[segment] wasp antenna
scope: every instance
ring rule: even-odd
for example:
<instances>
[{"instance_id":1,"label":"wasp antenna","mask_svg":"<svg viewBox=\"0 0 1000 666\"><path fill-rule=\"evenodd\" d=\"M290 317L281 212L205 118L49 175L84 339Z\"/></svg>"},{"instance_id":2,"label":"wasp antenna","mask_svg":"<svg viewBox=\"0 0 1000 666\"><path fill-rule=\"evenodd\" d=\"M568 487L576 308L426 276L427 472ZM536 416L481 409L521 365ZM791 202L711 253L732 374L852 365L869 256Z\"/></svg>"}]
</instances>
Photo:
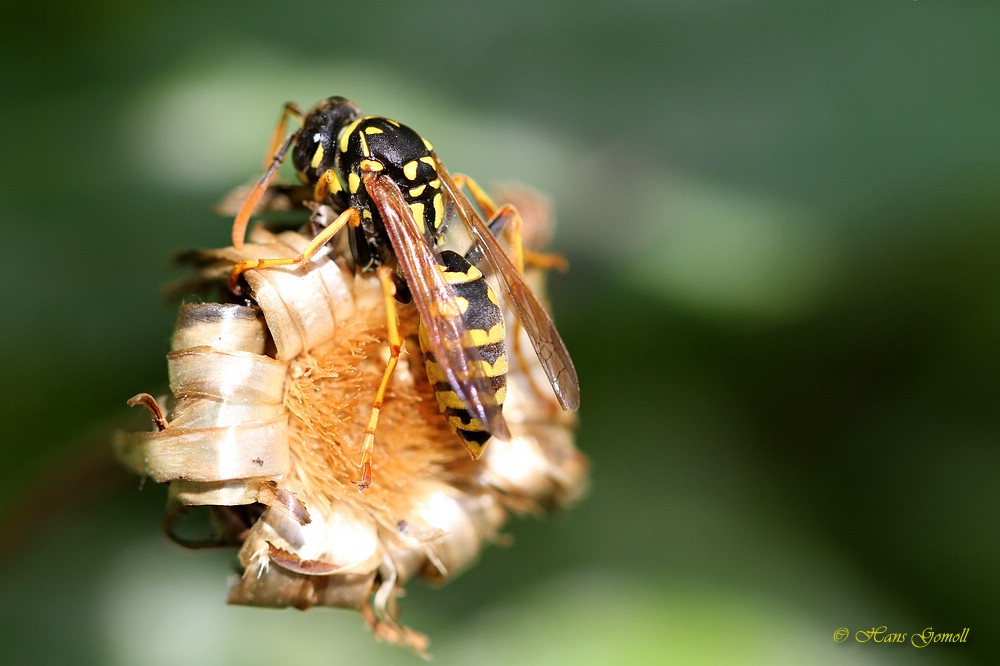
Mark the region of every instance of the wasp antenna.
<instances>
[{"instance_id":1,"label":"wasp antenna","mask_svg":"<svg viewBox=\"0 0 1000 666\"><path fill-rule=\"evenodd\" d=\"M268 169L252 191L234 220L232 231L232 240L234 248L242 249L249 220L257 204L267 189L269 182L285 158L287 151L297 138L301 131L296 131L288 137L275 154Z\"/></svg>"}]
</instances>

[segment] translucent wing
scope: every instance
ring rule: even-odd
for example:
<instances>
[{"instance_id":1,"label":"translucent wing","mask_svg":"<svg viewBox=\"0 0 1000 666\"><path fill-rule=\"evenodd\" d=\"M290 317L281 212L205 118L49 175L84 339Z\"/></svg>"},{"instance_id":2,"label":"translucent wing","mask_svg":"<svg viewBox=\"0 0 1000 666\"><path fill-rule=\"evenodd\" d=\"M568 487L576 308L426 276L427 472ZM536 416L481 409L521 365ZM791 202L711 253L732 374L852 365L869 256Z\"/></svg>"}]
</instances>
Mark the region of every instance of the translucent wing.
<instances>
[{"instance_id":1,"label":"translucent wing","mask_svg":"<svg viewBox=\"0 0 1000 666\"><path fill-rule=\"evenodd\" d=\"M365 188L378 208L404 277L412 294L422 322L426 329L435 359L447 377L450 385L471 415L480 421L493 436L505 440L510 440L510 434L490 379L483 373L480 355L475 347L463 347L462 340L465 326L459 305L451 286L442 275L433 249L420 232L400 189L390 178L370 173L364 177Z\"/></svg>"},{"instance_id":2,"label":"translucent wing","mask_svg":"<svg viewBox=\"0 0 1000 666\"><path fill-rule=\"evenodd\" d=\"M438 159L437 169L444 188L455 203L459 214L472 234L475 249L482 251L501 278L520 321L525 328L543 368L562 407L568 410L577 410L580 402L578 377L568 351L548 313L535 296L492 233L459 189L451 176Z\"/></svg>"}]
</instances>

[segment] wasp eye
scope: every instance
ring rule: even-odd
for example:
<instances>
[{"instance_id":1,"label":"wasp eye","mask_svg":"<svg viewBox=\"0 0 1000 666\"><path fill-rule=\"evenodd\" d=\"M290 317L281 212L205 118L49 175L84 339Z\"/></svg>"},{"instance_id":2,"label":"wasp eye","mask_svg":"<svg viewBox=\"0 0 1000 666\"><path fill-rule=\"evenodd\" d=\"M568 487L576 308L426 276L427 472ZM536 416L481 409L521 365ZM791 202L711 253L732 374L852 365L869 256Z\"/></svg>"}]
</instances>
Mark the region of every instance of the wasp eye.
<instances>
[{"instance_id":1,"label":"wasp eye","mask_svg":"<svg viewBox=\"0 0 1000 666\"><path fill-rule=\"evenodd\" d=\"M315 183L323 172L333 164L333 151L330 139L323 131L304 127L297 141L293 154L293 163L297 171L304 176L309 183Z\"/></svg>"},{"instance_id":2,"label":"wasp eye","mask_svg":"<svg viewBox=\"0 0 1000 666\"><path fill-rule=\"evenodd\" d=\"M305 176L309 183L315 183L326 170L334 167L335 161L337 137L344 126L361 116L360 110L352 103L342 98L332 97L320 103L309 112L304 119L302 129L293 154L293 161L297 171Z\"/></svg>"}]
</instances>

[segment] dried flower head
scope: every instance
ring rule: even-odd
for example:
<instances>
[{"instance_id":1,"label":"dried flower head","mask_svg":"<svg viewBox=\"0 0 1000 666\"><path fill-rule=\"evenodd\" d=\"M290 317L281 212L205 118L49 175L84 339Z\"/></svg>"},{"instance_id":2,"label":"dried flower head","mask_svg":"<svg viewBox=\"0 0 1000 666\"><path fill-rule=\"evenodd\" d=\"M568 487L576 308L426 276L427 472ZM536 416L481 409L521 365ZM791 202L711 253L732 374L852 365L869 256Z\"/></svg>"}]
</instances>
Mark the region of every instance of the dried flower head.
<instances>
[{"instance_id":1,"label":"dried flower head","mask_svg":"<svg viewBox=\"0 0 1000 666\"><path fill-rule=\"evenodd\" d=\"M362 438L386 358L386 315L378 279L354 271L330 251L323 251L304 267L250 271L245 275L254 305L206 303L182 305L168 356L171 402L166 413L145 393L132 400L153 410L157 431L119 434L115 444L118 455L133 471L170 484L170 515L189 504L214 507L220 542L238 544L243 574L232 581L229 603L277 607L326 605L360 610L377 637L425 652L427 637L397 624L396 600L405 582L417 576L441 582L472 564L485 544L495 540L509 513L569 505L585 491L587 462L572 443L576 417L559 409L523 330L510 368L504 414L513 439L491 442L482 458L474 462L439 412L416 339L418 317L412 307L399 305L400 324L407 346L389 386L378 425L375 482L362 494L357 487ZM258 227L245 247L202 252L203 278L223 277L234 263L246 258L294 256L310 239L290 231L276 236ZM532 268L527 277L538 295L544 294L544 271Z\"/></svg>"}]
</instances>

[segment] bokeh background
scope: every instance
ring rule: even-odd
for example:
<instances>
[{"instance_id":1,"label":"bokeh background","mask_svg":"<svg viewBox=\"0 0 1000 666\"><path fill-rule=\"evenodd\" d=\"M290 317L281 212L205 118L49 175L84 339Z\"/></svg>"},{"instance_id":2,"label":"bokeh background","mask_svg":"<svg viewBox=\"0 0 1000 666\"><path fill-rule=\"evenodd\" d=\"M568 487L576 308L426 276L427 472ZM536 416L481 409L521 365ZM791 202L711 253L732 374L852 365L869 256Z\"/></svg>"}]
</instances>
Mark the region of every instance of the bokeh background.
<instances>
[{"instance_id":1,"label":"bokeh background","mask_svg":"<svg viewBox=\"0 0 1000 666\"><path fill-rule=\"evenodd\" d=\"M615 3L356 3L98 2L53 5L16 1L3 4L1 201L3 317L0 647L6 663L151 664L416 663L416 656L372 641L356 615L341 611L268 611L223 605L232 554L182 551L158 532L165 490L121 473L107 458L107 433L129 419L126 397L165 386L165 356L175 311L161 296L172 252L227 244L230 223L209 210L222 193L256 177L281 103L345 94L371 113L399 118L429 136L447 165L487 183L524 182L552 195L561 225L554 245L572 261L572 273L553 280L555 312L584 384L579 444L593 460L593 489L582 506L552 519L515 521L513 547L488 549L479 566L441 589L411 584L403 621L431 635L437 664L598 664L621 663L798 664L997 663L1000 540L997 527L1000 341L1000 86L1000 4L982 1L623 0ZM971 630L969 644L928 646L834 643L833 632L885 626L898 632Z\"/></svg>"}]
</instances>

